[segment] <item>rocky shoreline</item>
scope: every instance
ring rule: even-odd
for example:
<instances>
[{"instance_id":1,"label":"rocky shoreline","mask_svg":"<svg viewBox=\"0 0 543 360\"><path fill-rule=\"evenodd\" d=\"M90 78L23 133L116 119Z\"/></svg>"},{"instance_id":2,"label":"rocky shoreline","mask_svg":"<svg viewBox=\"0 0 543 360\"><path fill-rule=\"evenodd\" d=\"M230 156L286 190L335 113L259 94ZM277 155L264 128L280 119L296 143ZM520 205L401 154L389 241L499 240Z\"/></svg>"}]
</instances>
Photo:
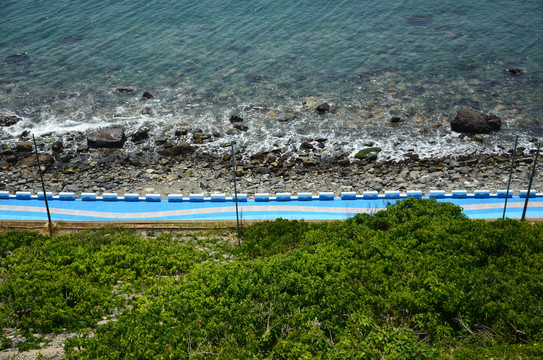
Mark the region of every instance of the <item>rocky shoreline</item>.
<instances>
[{"instance_id":1,"label":"rocky shoreline","mask_svg":"<svg viewBox=\"0 0 543 360\"><path fill-rule=\"evenodd\" d=\"M470 191L477 189L499 190L507 187L511 158L509 154L489 155L480 154L453 158L419 159L415 154L409 159L397 162L379 161L374 152L369 152L366 158L350 159L339 157L324 160L309 156L288 160L282 160L282 155L271 152L252 155L246 160L238 153L236 162L237 184L238 192L252 195L256 193L299 192L334 192L336 196L345 191L357 191L360 195L363 191L420 190L425 194L434 189L450 191L456 189L464 189ZM57 194L61 192L73 192L77 195L83 192L105 193L112 192L118 193L161 194L164 198L169 194L192 194L233 193L233 174L231 157L227 155L217 158L195 152L166 157L150 158L148 162L135 162L134 154L127 154L119 149L88 149L74 167L72 162L64 163L61 158L63 153L39 154L47 191ZM2 156L1 166L4 180L0 185L0 190L9 192L24 191L38 192L42 190L35 157L30 147L20 153ZM517 153L511 187L516 190L527 189L534 156L524 153L521 148ZM543 190L543 177L535 176L532 189Z\"/></svg>"},{"instance_id":2,"label":"rocky shoreline","mask_svg":"<svg viewBox=\"0 0 543 360\"><path fill-rule=\"evenodd\" d=\"M62 137L52 134L40 137L37 142L47 192L68 192L116 193L161 194L164 199L169 194L192 194L233 193L233 176L230 144L223 145L219 154L216 147L207 147L221 135L205 133L198 129L176 129L172 138L153 138L145 126L126 137L123 128L113 127L86 134L78 133ZM379 156L381 149L370 142L353 156L349 154L326 155L321 151L328 139L306 139L296 148L276 147L270 151L250 154L243 147L236 149L236 168L238 192L247 194L289 192L293 194L301 192L334 192L338 197L341 192L354 191L360 194L364 191L421 190L425 195L431 190L466 190L485 189L493 191L507 188L512 151L495 154L477 153L455 157L439 157L421 160L416 153L409 153L400 161L385 160ZM4 180L0 185L1 191L29 191L36 193L42 190L32 139L26 131L19 138L18 142L0 149L0 167ZM482 134L498 131L502 122L497 116L480 114L464 107L451 122L451 130L467 134L466 141L482 141ZM512 190L527 189L534 156L523 148L518 148L512 180ZM243 131L243 118L233 115L230 120L234 128ZM535 176L532 189L543 189L543 177ZM318 113L330 111L332 107L325 102L316 108ZM16 117L4 117L2 122L9 124L18 121ZM401 122L401 118L393 117L391 123Z\"/></svg>"}]
</instances>

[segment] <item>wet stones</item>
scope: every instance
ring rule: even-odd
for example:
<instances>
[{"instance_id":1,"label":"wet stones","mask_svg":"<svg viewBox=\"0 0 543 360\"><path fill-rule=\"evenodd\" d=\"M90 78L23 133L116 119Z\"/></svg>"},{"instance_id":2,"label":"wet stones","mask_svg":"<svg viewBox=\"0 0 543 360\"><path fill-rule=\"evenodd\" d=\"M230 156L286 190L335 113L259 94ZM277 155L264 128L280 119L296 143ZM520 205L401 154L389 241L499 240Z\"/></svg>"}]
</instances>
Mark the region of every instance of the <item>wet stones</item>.
<instances>
[{"instance_id":1,"label":"wet stones","mask_svg":"<svg viewBox=\"0 0 543 360\"><path fill-rule=\"evenodd\" d=\"M37 163L36 157L35 155L31 155L19 161L18 165L22 167L26 167L35 166ZM54 158L49 154L45 154L41 153L43 154L39 154L39 157L40 165L45 166L46 166L50 165L54 163Z\"/></svg>"},{"instance_id":2,"label":"wet stones","mask_svg":"<svg viewBox=\"0 0 543 360\"><path fill-rule=\"evenodd\" d=\"M237 115L232 115L229 120L232 124L238 123L242 123L244 120L244 119Z\"/></svg>"},{"instance_id":3,"label":"wet stones","mask_svg":"<svg viewBox=\"0 0 543 360\"><path fill-rule=\"evenodd\" d=\"M363 149L357 152L354 157L357 159L362 160L372 161L377 160L377 155L380 151L381 153L381 148L377 147L372 147L364 149Z\"/></svg>"},{"instance_id":4,"label":"wet stones","mask_svg":"<svg viewBox=\"0 0 543 360\"><path fill-rule=\"evenodd\" d=\"M514 75L520 75L522 73L522 69L518 68L507 68L503 71L506 73L510 75L516 76Z\"/></svg>"},{"instance_id":5,"label":"wet stones","mask_svg":"<svg viewBox=\"0 0 543 360\"><path fill-rule=\"evenodd\" d=\"M279 122L284 123L289 122L296 119L296 115L294 114L289 114L282 117L275 119Z\"/></svg>"},{"instance_id":6,"label":"wet stones","mask_svg":"<svg viewBox=\"0 0 543 360\"><path fill-rule=\"evenodd\" d=\"M142 127L131 136L131 141L135 143L138 143L143 141L149 138L149 128L145 127Z\"/></svg>"},{"instance_id":7,"label":"wet stones","mask_svg":"<svg viewBox=\"0 0 543 360\"><path fill-rule=\"evenodd\" d=\"M205 140L211 139L212 135L201 132L196 132L194 133L193 134L193 142L196 144L203 144Z\"/></svg>"},{"instance_id":8,"label":"wet stones","mask_svg":"<svg viewBox=\"0 0 543 360\"><path fill-rule=\"evenodd\" d=\"M32 151L33 147L33 143L31 142L20 142L16 144L15 149L18 153L27 153Z\"/></svg>"},{"instance_id":9,"label":"wet stones","mask_svg":"<svg viewBox=\"0 0 543 360\"><path fill-rule=\"evenodd\" d=\"M123 94L133 93L134 92L134 88L130 87L118 87L115 89L118 93Z\"/></svg>"},{"instance_id":10,"label":"wet stones","mask_svg":"<svg viewBox=\"0 0 543 360\"><path fill-rule=\"evenodd\" d=\"M159 151L159 154L166 157L176 157L184 155L188 155L194 153L195 149L185 142L182 142L177 145L167 148L165 148Z\"/></svg>"},{"instance_id":11,"label":"wet stones","mask_svg":"<svg viewBox=\"0 0 543 360\"><path fill-rule=\"evenodd\" d=\"M501 128L501 119L494 115L486 115L480 114L469 108L462 108L451 122L451 130L456 132L472 134L486 134L497 131Z\"/></svg>"},{"instance_id":12,"label":"wet stones","mask_svg":"<svg viewBox=\"0 0 543 360\"><path fill-rule=\"evenodd\" d=\"M398 124L404 121L403 120L403 119L398 116L393 116L392 118L391 116L390 123L393 124Z\"/></svg>"},{"instance_id":13,"label":"wet stones","mask_svg":"<svg viewBox=\"0 0 543 360\"><path fill-rule=\"evenodd\" d=\"M142 96L142 99L145 100L150 100L155 98L155 96L151 93L147 91L145 91Z\"/></svg>"},{"instance_id":14,"label":"wet stones","mask_svg":"<svg viewBox=\"0 0 543 360\"><path fill-rule=\"evenodd\" d=\"M126 138L123 128L115 127L111 128L97 131L88 134L87 139L87 143L90 148L123 148Z\"/></svg>"},{"instance_id":15,"label":"wet stones","mask_svg":"<svg viewBox=\"0 0 543 360\"><path fill-rule=\"evenodd\" d=\"M234 126L233 127L238 130L244 132L248 131L249 128L246 126L242 124L234 124Z\"/></svg>"},{"instance_id":16,"label":"wet stones","mask_svg":"<svg viewBox=\"0 0 543 360\"><path fill-rule=\"evenodd\" d=\"M20 121L24 119L21 118L16 116L0 116L0 127L8 127L14 125Z\"/></svg>"},{"instance_id":17,"label":"wet stones","mask_svg":"<svg viewBox=\"0 0 543 360\"><path fill-rule=\"evenodd\" d=\"M57 153L62 152L62 151L64 147L62 142L60 141L55 141L52 145L52 151Z\"/></svg>"},{"instance_id":18,"label":"wet stones","mask_svg":"<svg viewBox=\"0 0 543 360\"><path fill-rule=\"evenodd\" d=\"M316 107L316 112L321 115L331 111L331 105L327 103L322 103Z\"/></svg>"}]
</instances>

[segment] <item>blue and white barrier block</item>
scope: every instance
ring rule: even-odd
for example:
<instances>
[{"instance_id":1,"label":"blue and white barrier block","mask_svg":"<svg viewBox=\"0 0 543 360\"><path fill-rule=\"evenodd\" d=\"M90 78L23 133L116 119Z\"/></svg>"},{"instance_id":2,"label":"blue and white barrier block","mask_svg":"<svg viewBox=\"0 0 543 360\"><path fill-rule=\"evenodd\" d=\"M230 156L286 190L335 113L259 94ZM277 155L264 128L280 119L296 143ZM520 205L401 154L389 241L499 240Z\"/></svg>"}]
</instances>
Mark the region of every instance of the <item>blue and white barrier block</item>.
<instances>
[{"instance_id":1,"label":"blue and white barrier block","mask_svg":"<svg viewBox=\"0 0 543 360\"><path fill-rule=\"evenodd\" d=\"M118 194L116 193L103 193L102 196L102 200L105 201L117 201L118 199Z\"/></svg>"},{"instance_id":2,"label":"blue and white barrier block","mask_svg":"<svg viewBox=\"0 0 543 360\"><path fill-rule=\"evenodd\" d=\"M81 200L84 201L96 201L97 199L97 195L94 193L82 193L81 196Z\"/></svg>"},{"instance_id":3,"label":"blue and white barrier block","mask_svg":"<svg viewBox=\"0 0 543 360\"><path fill-rule=\"evenodd\" d=\"M269 200L269 194L267 193L256 193L254 198L255 202L268 202Z\"/></svg>"},{"instance_id":4,"label":"blue and white barrier block","mask_svg":"<svg viewBox=\"0 0 543 360\"><path fill-rule=\"evenodd\" d=\"M297 194L297 199L300 201L309 201L313 200L313 196L312 193L304 192Z\"/></svg>"},{"instance_id":5,"label":"blue and white barrier block","mask_svg":"<svg viewBox=\"0 0 543 360\"><path fill-rule=\"evenodd\" d=\"M276 201L290 201L291 199L291 193L276 193Z\"/></svg>"},{"instance_id":6,"label":"blue and white barrier block","mask_svg":"<svg viewBox=\"0 0 543 360\"><path fill-rule=\"evenodd\" d=\"M168 197L168 202L182 202L183 200L183 195L181 194L169 194Z\"/></svg>"},{"instance_id":7,"label":"blue and white barrier block","mask_svg":"<svg viewBox=\"0 0 543 360\"><path fill-rule=\"evenodd\" d=\"M161 201L161 197L160 194L146 194L145 199L146 202L159 202Z\"/></svg>"},{"instance_id":8,"label":"blue and white barrier block","mask_svg":"<svg viewBox=\"0 0 543 360\"><path fill-rule=\"evenodd\" d=\"M318 200L334 200L334 193L332 192L319 192L318 198L320 199Z\"/></svg>"}]
</instances>

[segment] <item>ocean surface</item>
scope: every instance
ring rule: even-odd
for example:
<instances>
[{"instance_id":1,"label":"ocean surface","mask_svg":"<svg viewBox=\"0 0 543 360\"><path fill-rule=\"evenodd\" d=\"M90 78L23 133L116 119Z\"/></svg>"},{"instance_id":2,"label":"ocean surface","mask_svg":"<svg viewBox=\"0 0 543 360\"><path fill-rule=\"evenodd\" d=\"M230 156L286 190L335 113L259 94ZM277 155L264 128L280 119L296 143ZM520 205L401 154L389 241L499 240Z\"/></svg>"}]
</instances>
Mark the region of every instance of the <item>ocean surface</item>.
<instances>
[{"instance_id":1,"label":"ocean surface","mask_svg":"<svg viewBox=\"0 0 543 360\"><path fill-rule=\"evenodd\" d=\"M114 0L1 0L0 21L0 115L16 115L25 119L13 126L0 128L0 142L10 144L26 129L35 134L63 137L113 125L124 125L127 135L146 125L156 137L173 137L177 128L216 134L212 141L203 145L219 151L234 139L247 153L282 148L296 150L303 140L328 139L313 151L319 155L355 152L367 145L381 146L383 158L400 159L413 152L423 157L481 152L499 152L513 147L514 135L520 135L520 147L534 148L533 139L543 137L543 1L535 0L516 2L501 0L443 0L438 2L426 0L345 0L341 1L307 0L276 1L266 0ZM464 105L502 117L503 129L478 143L450 132L449 121ZM248 131L234 130L228 119L234 114L243 118ZM314 108L325 101L331 104L333 112L319 116ZM522 68L522 74L513 76L503 71L507 68ZM133 87L134 93L119 94L117 87ZM141 100L144 91L152 93L155 99ZM389 119L398 115L403 121L393 126Z\"/></svg>"}]
</instances>

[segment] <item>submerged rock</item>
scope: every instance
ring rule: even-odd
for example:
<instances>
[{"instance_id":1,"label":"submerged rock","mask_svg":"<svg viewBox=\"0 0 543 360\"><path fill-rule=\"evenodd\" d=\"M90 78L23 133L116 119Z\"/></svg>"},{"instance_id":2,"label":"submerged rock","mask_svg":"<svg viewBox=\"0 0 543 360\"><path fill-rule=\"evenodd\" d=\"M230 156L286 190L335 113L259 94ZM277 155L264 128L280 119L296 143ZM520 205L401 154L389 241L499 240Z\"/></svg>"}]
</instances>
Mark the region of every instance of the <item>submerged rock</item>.
<instances>
[{"instance_id":1,"label":"submerged rock","mask_svg":"<svg viewBox=\"0 0 543 360\"><path fill-rule=\"evenodd\" d=\"M142 96L142 99L147 100L153 99L155 98L153 94L147 91L145 91Z\"/></svg>"},{"instance_id":2,"label":"submerged rock","mask_svg":"<svg viewBox=\"0 0 543 360\"><path fill-rule=\"evenodd\" d=\"M115 127L90 133L87 137L87 143L89 147L94 148L123 148L126 138L123 128Z\"/></svg>"},{"instance_id":3,"label":"submerged rock","mask_svg":"<svg viewBox=\"0 0 543 360\"><path fill-rule=\"evenodd\" d=\"M416 15L408 18L407 19L408 24L410 25L417 26L423 26L428 25L432 22L432 18L430 16L422 15Z\"/></svg>"},{"instance_id":4,"label":"submerged rock","mask_svg":"<svg viewBox=\"0 0 543 360\"><path fill-rule=\"evenodd\" d=\"M129 93L135 92L134 91L134 89L130 87L118 87L117 86L116 91L122 94Z\"/></svg>"},{"instance_id":5,"label":"submerged rock","mask_svg":"<svg viewBox=\"0 0 543 360\"><path fill-rule=\"evenodd\" d=\"M518 75L522 73L522 69L518 68L508 68L504 70L507 73L511 75Z\"/></svg>"},{"instance_id":6,"label":"submerged rock","mask_svg":"<svg viewBox=\"0 0 543 360\"><path fill-rule=\"evenodd\" d=\"M231 124L232 123L240 123L244 121L244 119L237 115L232 115L229 120Z\"/></svg>"},{"instance_id":7,"label":"submerged rock","mask_svg":"<svg viewBox=\"0 0 543 360\"><path fill-rule=\"evenodd\" d=\"M149 128L145 127L142 127L131 136L131 141L135 143L136 143L140 142L149 138Z\"/></svg>"},{"instance_id":8,"label":"submerged rock","mask_svg":"<svg viewBox=\"0 0 543 360\"><path fill-rule=\"evenodd\" d=\"M486 115L480 114L469 108L462 108L451 122L451 130L457 132L475 134L486 134L497 131L501 128L501 119L494 115Z\"/></svg>"},{"instance_id":9,"label":"submerged rock","mask_svg":"<svg viewBox=\"0 0 543 360\"><path fill-rule=\"evenodd\" d=\"M243 132L244 132L248 131L248 127L244 125L240 124L236 124L235 123L234 128Z\"/></svg>"},{"instance_id":10,"label":"submerged rock","mask_svg":"<svg viewBox=\"0 0 543 360\"><path fill-rule=\"evenodd\" d=\"M11 55L7 56L4 58L4 62L5 62L12 65L20 65L28 63L30 61L30 57L25 53L18 53Z\"/></svg>"}]
</instances>

